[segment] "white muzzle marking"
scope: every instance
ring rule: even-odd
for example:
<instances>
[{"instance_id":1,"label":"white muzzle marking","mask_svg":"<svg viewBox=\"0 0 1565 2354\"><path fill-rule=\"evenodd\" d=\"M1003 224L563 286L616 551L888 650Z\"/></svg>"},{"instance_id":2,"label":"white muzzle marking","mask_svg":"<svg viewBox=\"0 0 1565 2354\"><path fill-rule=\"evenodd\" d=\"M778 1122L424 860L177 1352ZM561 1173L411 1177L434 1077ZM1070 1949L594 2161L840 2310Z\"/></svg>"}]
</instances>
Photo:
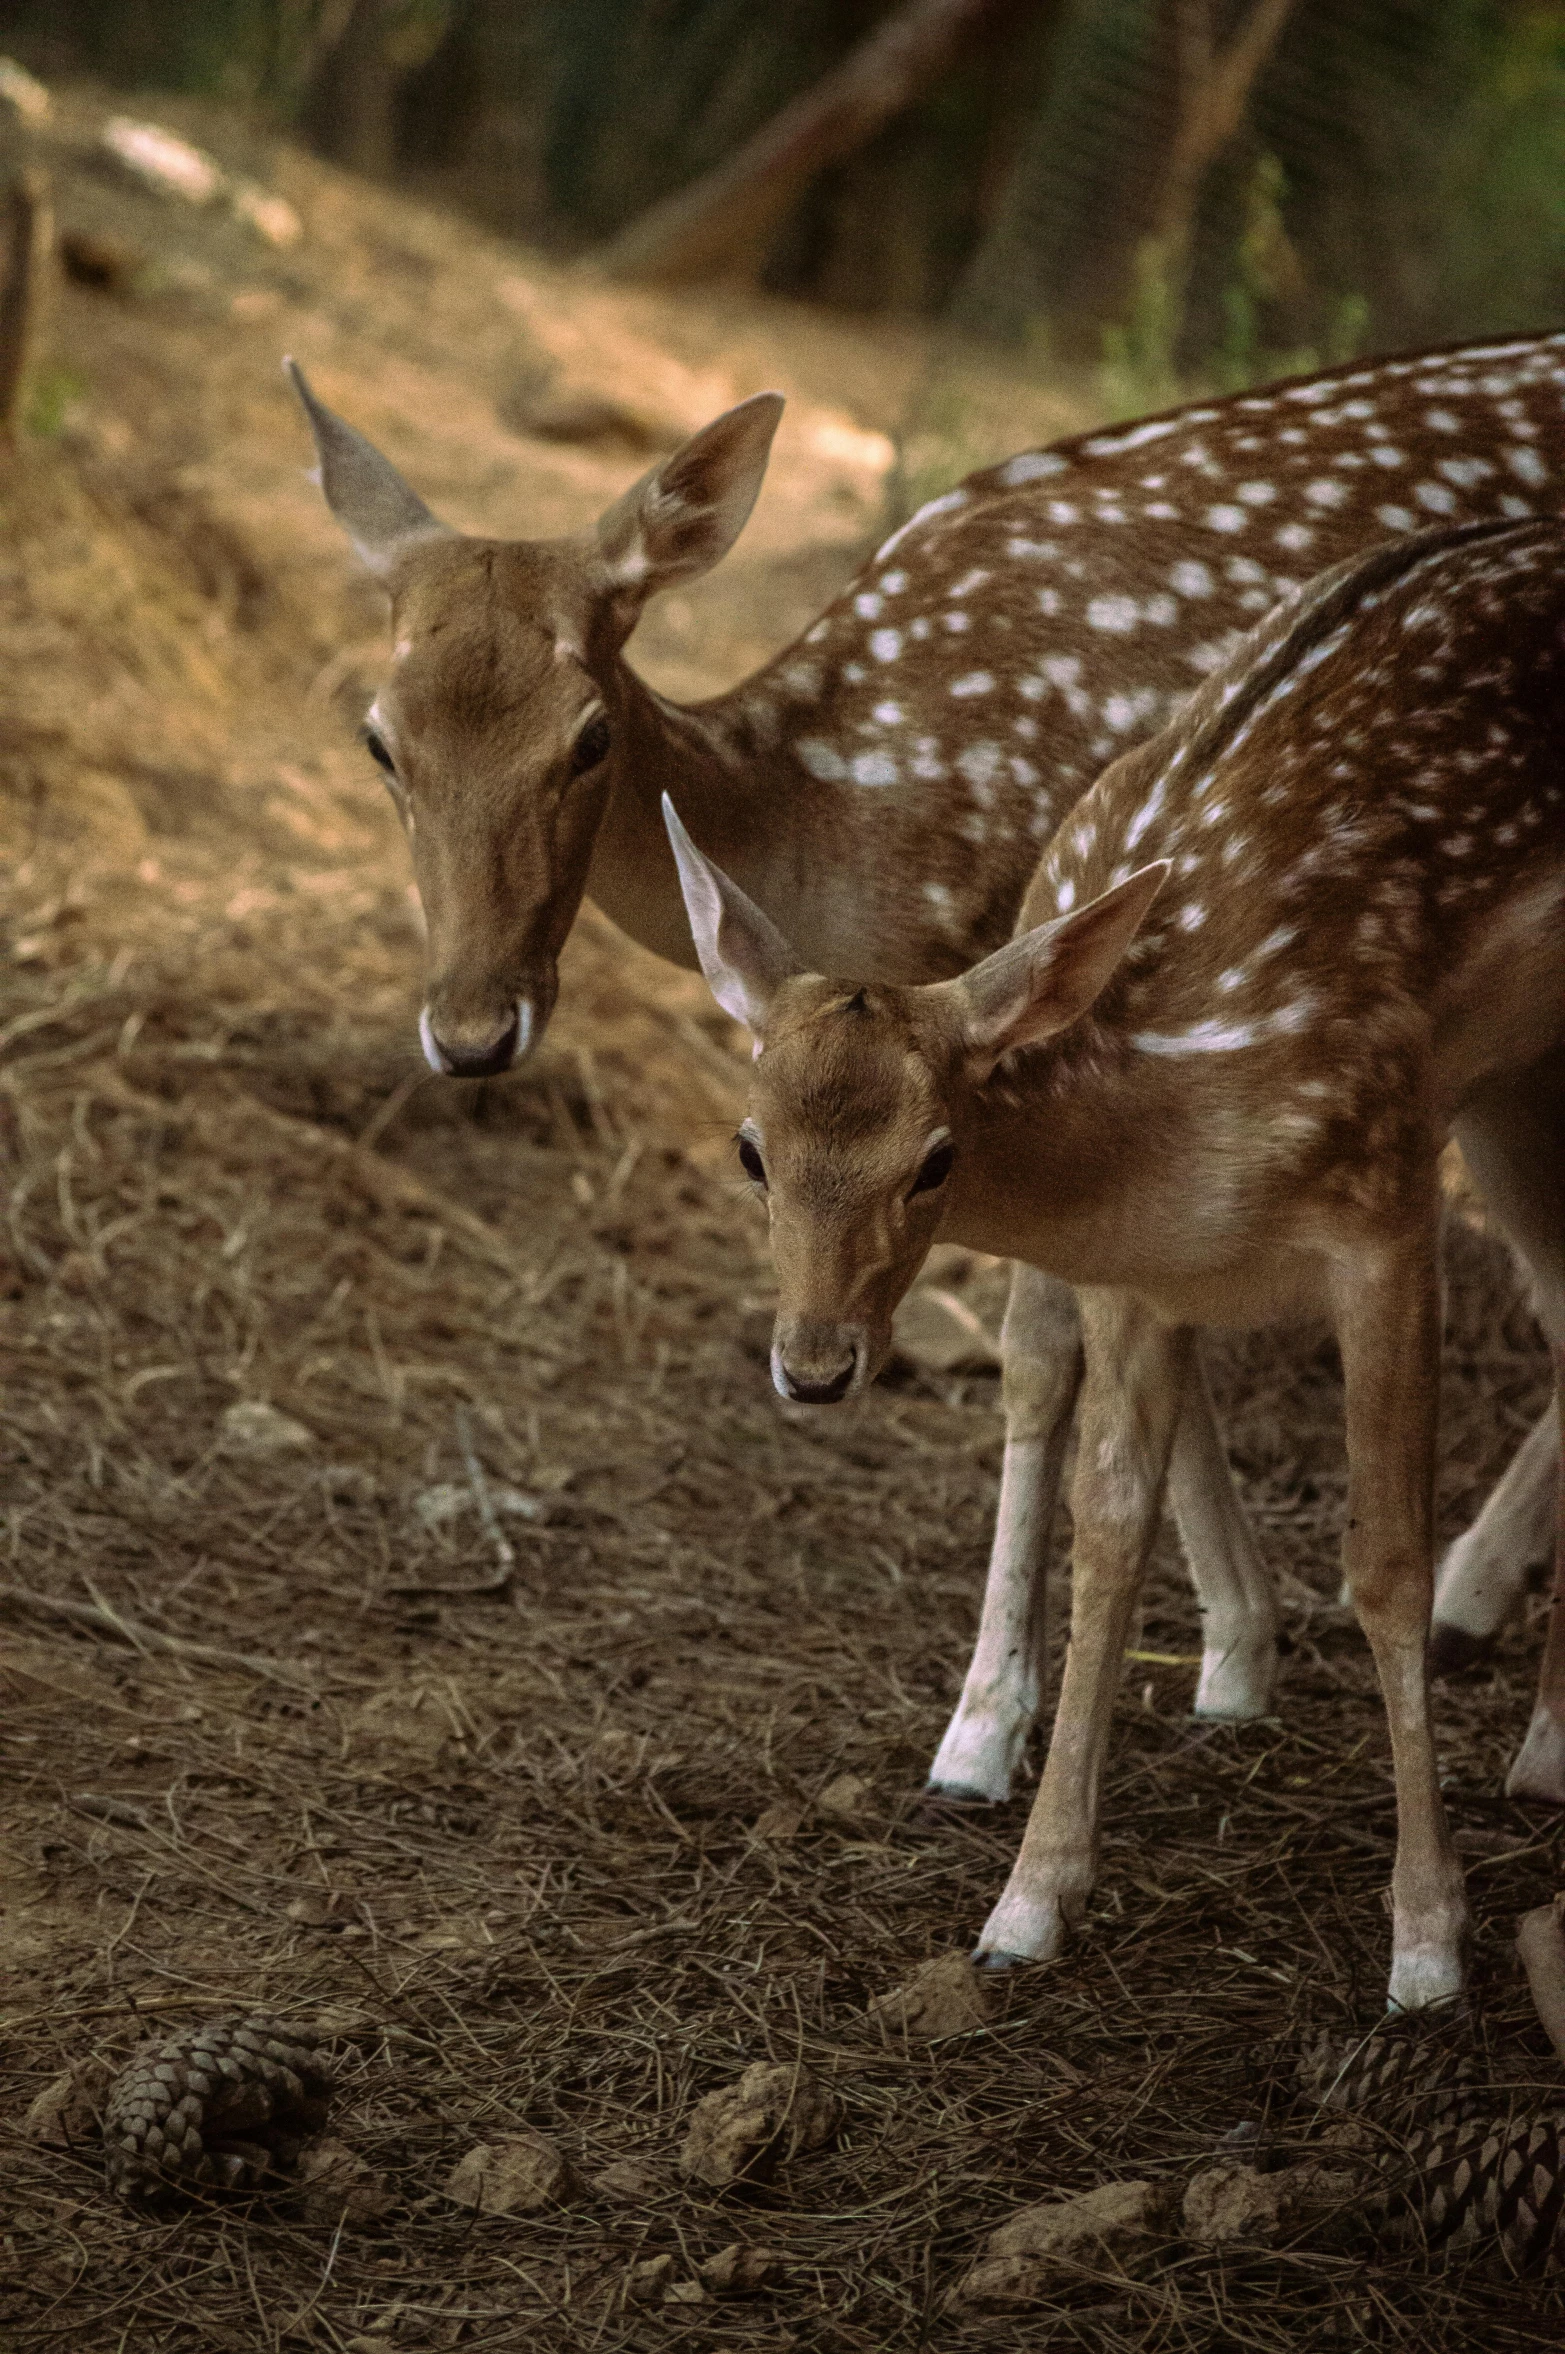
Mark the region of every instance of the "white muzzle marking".
<instances>
[{"instance_id":1,"label":"white muzzle marking","mask_svg":"<svg viewBox=\"0 0 1565 2354\"><path fill-rule=\"evenodd\" d=\"M516 1000L513 1046L510 1061L511 1068L527 1058L535 1042L536 1020L532 1002L524 996ZM450 1075L451 1067L441 1049L433 1031L427 1004L421 1010L418 1027L421 1046L430 1069L438 1075Z\"/></svg>"}]
</instances>

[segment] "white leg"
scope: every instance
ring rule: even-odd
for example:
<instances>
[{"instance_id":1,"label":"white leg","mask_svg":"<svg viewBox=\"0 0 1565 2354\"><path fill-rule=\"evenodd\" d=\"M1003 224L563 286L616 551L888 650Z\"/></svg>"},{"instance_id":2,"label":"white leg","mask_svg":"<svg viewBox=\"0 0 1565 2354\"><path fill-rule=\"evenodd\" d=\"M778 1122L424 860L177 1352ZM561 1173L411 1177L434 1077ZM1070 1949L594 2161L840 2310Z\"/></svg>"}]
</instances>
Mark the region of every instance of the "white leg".
<instances>
[{"instance_id":1,"label":"white leg","mask_svg":"<svg viewBox=\"0 0 1565 2354\"><path fill-rule=\"evenodd\" d=\"M980 1938L977 1959L991 1967L1055 1957L1085 1906L1096 1871L1099 1793L1115 1695L1122 1677L1124 1645L1153 1539L1175 1429L1184 1401L1191 1335L1160 1326L1135 1300L1124 1295L1092 1291L1081 1296L1087 1366L1072 1504L1075 1527L1070 1645L1046 1765L1016 1863Z\"/></svg>"},{"instance_id":2,"label":"white leg","mask_svg":"<svg viewBox=\"0 0 1565 2354\"><path fill-rule=\"evenodd\" d=\"M1528 1568L1552 1554L1556 1514L1555 1496L1561 1440L1558 1406L1553 1402L1522 1444L1473 1526L1452 1544L1438 1572L1431 1642L1431 1664L1436 1673L1467 1666L1489 1655L1500 1626L1520 1597Z\"/></svg>"},{"instance_id":3,"label":"white leg","mask_svg":"<svg viewBox=\"0 0 1565 2354\"><path fill-rule=\"evenodd\" d=\"M1039 1707L1047 1653L1048 1552L1065 1449L1081 1372L1080 1322L1074 1297L1066 1287L1030 1268L1016 1267L1002 1337L1007 1432L999 1504L977 1640L961 1696L930 1770L929 1789L950 1799L1006 1800Z\"/></svg>"},{"instance_id":4,"label":"white leg","mask_svg":"<svg viewBox=\"0 0 1565 2354\"><path fill-rule=\"evenodd\" d=\"M1199 1717L1239 1720L1261 1717L1269 1712L1277 1665L1278 1610L1274 1586L1236 1493L1199 1356L1192 1354L1189 1383L1168 1469L1168 1502L1177 1525L1202 1617L1203 1658L1193 1711Z\"/></svg>"}]
</instances>

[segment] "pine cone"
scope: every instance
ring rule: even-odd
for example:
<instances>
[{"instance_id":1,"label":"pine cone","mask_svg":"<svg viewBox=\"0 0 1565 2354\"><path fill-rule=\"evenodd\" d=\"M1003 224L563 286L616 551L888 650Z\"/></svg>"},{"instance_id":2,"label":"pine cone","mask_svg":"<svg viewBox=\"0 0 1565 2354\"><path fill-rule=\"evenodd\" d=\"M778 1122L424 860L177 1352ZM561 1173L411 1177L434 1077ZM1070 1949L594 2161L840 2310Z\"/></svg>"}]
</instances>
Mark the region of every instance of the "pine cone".
<instances>
[{"instance_id":1,"label":"pine cone","mask_svg":"<svg viewBox=\"0 0 1565 2354\"><path fill-rule=\"evenodd\" d=\"M177 2184L204 2183L241 2188L297 2154L298 2144L325 2124L331 2088L331 2062L307 2032L264 2016L231 2015L191 2027L140 2047L111 2088L103 2119L110 2187L128 2196L150 2197Z\"/></svg>"},{"instance_id":2,"label":"pine cone","mask_svg":"<svg viewBox=\"0 0 1565 2354\"><path fill-rule=\"evenodd\" d=\"M1369 2037L1323 2033L1305 2045L1300 2062L1300 2080L1322 2107L1365 2115L1389 2131L1406 2132L1416 2126L1432 2130L1469 2115L1492 2098L1481 2086L1479 2064L1468 2046L1470 2031L1465 2017L1432 2023L1423 2014L1388 2023Z\"/></svg>"},{"instance_id":3,"label":"pine cone","mask_svg":"<svg viewBox=\"0 0 1565 2354\"><path fill-rule=\"evenodd\" d=\"M1468 2248L1493 2239L1514 2268L1565 2269L1565 2110L1485 2121L1471 2120L1413 2134L1407 2148L1413 2176L1401 2185L1399 2237L1421 2237L1426 2243Z\"/></svg>"}]
</instances>

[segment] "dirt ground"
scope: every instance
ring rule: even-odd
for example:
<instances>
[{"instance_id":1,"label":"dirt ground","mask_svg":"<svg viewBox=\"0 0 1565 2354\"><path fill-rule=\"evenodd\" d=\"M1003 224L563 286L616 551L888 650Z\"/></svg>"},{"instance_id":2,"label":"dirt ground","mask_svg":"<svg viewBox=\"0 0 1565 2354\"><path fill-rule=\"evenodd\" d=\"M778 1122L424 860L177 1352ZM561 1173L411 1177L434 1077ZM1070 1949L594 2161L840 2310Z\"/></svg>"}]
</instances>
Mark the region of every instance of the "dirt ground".
<instances>
[{"instance_id":1,"label":"dirt ground","mask_svg":"<svg viewBox=\"0 0 1565 2354\"><path fill-rule=\"evenodd\" d=\"M1558 2296L1541 2284L1372 2248L1171 2254L1145 2283L1087 2282L1048 2311L980 2313L947 2302L986 2234L1024 2203L1123 2177L1186 2175L1247 2120L1274 2157L1308 2141L1293 2068L1302 2029L1373 2024L1384 1987L1392 1801L1385 1732L1364 1644L1333 1598L1343 1471L1335 1359L1318 1336L1214 1341L1212 1368L1236 1464L1286 1594L1290 1644L1276 1720L1235 1729L1191 1723L1195 1611L1165 1542L1116 1726L1101 1888L1070 1958L1005 1982L988 2023L929 2045L885 2035L865 2006L973 1936L1006 1872L1026 1809L931 1809L919 1787L959 1685L975 1620L1001 1441L995 1377L896 1371L857 1407L812 1417L770 1393L765 1242L726 1157L744 1063L702 989L583 915L543 1052L509 1080L467 1088L426 1075L414 1039L421 947L401 838L351 727L379 648L379 604L322 512L276 363L289 348L455 522L536 533L583 523L647 462L627 446L552 445L505 427L499 410L536 356L672 432L768 382L793 396L772 479L741 550L712 582L655 609L636 654L672 692L715 690L801 627L877 533L890 429L929 360L919 342L736 299L671 304L575 284L517 251L201 118L203 136L287 192L307 232L286 254L117 189L72 158L100 102L76 95L55 156L62 217L135 248L123 288L64 287L50 331L67 424L7 469L0 570L0 1500L0 2347L708 2349L1539 2347L1559 2343ZM70 2062L125 2057L141 2033L240 2008L323 2022L339 2037L335 2133L379 2179L378 2213L355 2222L288 2196L135 2213L104 2189L100 2153L27 2140L28 2101ZM1441 1694L1448 1793L1478 1912L1474 2009L1494 2063L1559 2088L1511 1954L1515 1916L1565 1881L1558 1820L1498 1795L1527 1715L1545 1603L1536 1592L1490 1667ZM1442 1533L1462 1527L1547 1394L1544 1356L1502 1254L1466 1226L1453 1233ZM741 2198L692 2185L676 2162L693 2104L761 2058L807 2065L843 2100L837 2140ZM585 2178L632 2159L643 2173L540 2214L474 2218L443 2187L471 2146L531 2127L554 2136ZM781 2250L782 2284L748 2300L627 2301L632 2267L667 2252L676 2286L734 2240ZM975 372L966 417L977 458L1083 421L1066 394ZM467 1448L502 1501L509 1570L476 1509Z\"/></svg>"}]
</instances>

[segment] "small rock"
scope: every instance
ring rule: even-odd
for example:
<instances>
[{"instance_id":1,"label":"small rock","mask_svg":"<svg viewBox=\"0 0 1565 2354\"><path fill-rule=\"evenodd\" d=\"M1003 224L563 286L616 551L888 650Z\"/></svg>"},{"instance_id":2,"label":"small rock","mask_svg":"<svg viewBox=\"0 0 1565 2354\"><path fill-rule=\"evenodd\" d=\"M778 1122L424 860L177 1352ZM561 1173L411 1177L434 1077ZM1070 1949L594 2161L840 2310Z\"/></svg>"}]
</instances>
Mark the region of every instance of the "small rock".
<instances>
[{"instance_id":1,"label":"small rock","mask_svg":"<svg viewBox=\"0 0 1565 2354\"><path fill-rule=\"evenodd\" d=\"M958 2284L953 2301L994 2311L1055 2301L1064 2282L1085 2273L1127 2273L1166 2236L1170 2195L1165 2188L1145 2181L1106 2185L1070 2200L1042 2202L1020 2212L991 2235L986 2256Z\"/></svg>"},{"instance_id":2,"label":"small rock","mask_svg":"<svg viewBox=\"0 0 1565 2354\"><path fill-rule=\"evenodd\" d=\"M634 2159L614 2161L592 2178L590 2187L601 2196L636 2201L654 2197L662 2191L664 2184L654 2169Z\"/></svg>"},{"instance_id":3,"label":"small rock","mask_svg":"<svg viewBox=\"0 0 1565 2354\"><path fill-rule=\"evenodd\" d=\"M425 1528L434 1530L463 1515L477 1510L477 1500L471 1486L465 1483L439 1483L416 1492L413 1501L414 1514ZM554 1509L548 1502L505 1483L491 1482L487 1484L488 1498L495 1511L533 1522L544 1522L553 1517Z\"/></svg>"},{"instance_id":4,"label":"small rock","mask_svg":"<svg viewBox=\"0 0 1565 2354\"><path fill-rule=\"evenodd\" d=\"M531 2132L501 2138L469 2150L450 2175L445 2189L451 2199L490 2215L537 2211L548 2206L567 2203L581 2192L581 2181L563 2151L547 2136Z\"/></svg>"},{"instance_id":5,"label":"small rock","mask_svg":"<svg viewBox=\"0 0 1565 2354\"><path fill-rule=\"evenodd\" d=\"M787 1844L796 1836L805 1818L805 1809L782 1801L764 1810L752 1827L752 1836L776 1844Z\"/></svg>"},{"instance_id":6,"label":"small rock","mask_svg":"<svg viewBox=\"0 0 1565 2354\"><path fill-rule=\"evenodd\" d=\"M1244 2244L1270 2246L1305 2229L1315 2219L1354 2197L1356 2175L1307 2163L1267 2174L1237 2162L1210 2168L1195 2176L1185 2190L1182 2212L1185 2231L1193 2241L1211 2245Z\"/></svg>"},{"instance_id":7,"label":"small rock","mask_svg":"<svg viewBox=\"0 0 1565 2354\"><path fill-rule=\"evenodd\" d=\"M733 2243L705 2261L699 2268L701 2282L711 2294L718 2297L737 2297L755 2294L781 2284L785 2273L785 2259L780 2250Z\"/></svg>"},{"instance_id":8,"label":"small rock","mask_svg":"<svg viewBox=\"0 0 1565 2354\"><path fill-rule=\"evenodd\" d=\"M103 125L101 145L140 184L156 193L200 206L208 205L224 192L227 181L212 157L160 126L116 116Z\"/></svg>"},{"instance_id":9,"label":"small rock","mask_svg":"<svg viewBox=\"0 0 1565 2354\"><path fill-rule=\"evenodd\" d=\"M100 2131L103 2104L114 2073L107 2061L92 2059L73 2064L49 2083L33 2100L22 2123L25 2139L44 2146L69 2148L96 2139Z\"/></svg>"},{"instance_id":10,"label":"small rock","mask_svg":"<svg viewBox=\"0 0 1565 2354\"><path fill-rule=\"evenodd\" d=\"M816 1810L829 1818L854 1823L864 1815L871 1797L871 1786L865 1778L850 1772L837 1776L819 1793L815 1802Z\"/></svg>"},{"instance_id":11,"label":"small rock","mask_svg":"<svg viewBox=\"0 0 1565 2354\"><path fill-rule=\"evenodd\" d=\"M338 1892L324 1888L312 1888L306 1890L289 1902L285 1910L287 1919L297 1924L308 1926L322 1926L330 1920L335 1912L339 1901Z\"/></svg>"},{"instance_id":12,"label":"small rock","mask_svg":"<svg viewBox=\"0 0 1565 2354\"><path fill-rule=\"evenodd\" d=\"M640 2305L661 2304L665 2299L672 2280L674 2261L672 2254L664 2253L636 2263L631 2269L627 2278L625 2294L628 2302Z\"/></svg>"},{"instance_id":13,"label":"small rock","mask_svg":"<svg viewBox=\"0 0 1565 2354\"><path fill-rule=\"evenodd\" d=\"M52 113L52 99L48 88L13 59L0 56L0 102L6 105L20 118L29 124L38 125L48 121Z\"/></svg>"},{"instance_id":14,"label":"small rock","mask_svg":"<svg viewBox=\"0 0 1565 2354\"><path fill-rule=\"evenodd\" d=\"M747 2069L737 2083L705 2096L693 2113L680 2161L684 2172L714 2187L770 2180L780 2163L823 2146L836 2134L841 2108L836 2096L803 2068L760 2062Z\"/></svg>"},{"instance_id":15,"label":"small rock","mask_svg":"<svg viewBox=\"0 0 1565 2354\"><path fill-rule=\"evenodd\" d=\"M296 2176L302 2189L304 2211L312 2221L334 2224L341 2220L351 2227L361 2227L378 2221L395 2204L395 2197L385 2177L342 2141L327 2137L308 2148L300 2158Z\"/></svg>"},{"instance_id":16,"label":"small rock","mask_svg":"<svg viewBox=\"0 0 1565 2354\"><path fill-rule=\"evenodd\" d=\"M1106 2256L1121 2260L1136 2244L1156 2234L1162 2221L1158 2186L1144 2180L1105 2185L1072 2199L1042 2202L1019 2212L992 2234L987 2246L991 2257L1026 2256L1061 2263L1101 2263Z\"/></svg>"},{"instance_id":17,"label":"small rock","mask_svg":"<svg viewBox=\"0 0 1565 2354\"><path fill-rule=\"evenodd\" d=\"M695 2279L672 2284L666 2291L664 2302L668 2304L699 2304L705 2301L706 2293L700 2282Z\"/></svg>"},{"instance_id":18,"label":"small rock","mask_svg":"<svg viewBox=\"0 0 1565 2354\"><path fill-rule=\"evenodd\" d=\"M381 2024L371 2012L355 2005L343 2004L324 2007L315 2014L315 2031L323 2042L336 2041L359 2045L378 2041L383 2032Z\"/></svg>"},{"instance_id":19,"label":"small rock","mask_svg":"<svg viewBox=\"0 0 1565 2354\"><path fill-rule=\"evenodd\" d=\"M977 1974L969 1954L954 1952L926 1963L902 1986L871 2001L867 2011L888 2036L928 2041L966 2032L986 2024L990 2015L990 1996L987 1982Z\"/></svg>"},{"instance_id":20,"label":"small rock","mask_svg":"<svg viewBox=\"0 0 1565 2354\"><path fill-rule=\"evenodd\" d=\"M312 1448L315 1444L314 1435L307 1427L263 1400L242 1400L226 1408L219 1421L220 1441L225 1452L263 1456Z\"/></svg>"},{"instance_id":21,"label":"small rock","mask_svg":"<svg viewBox=\"0 0 1565 2354\"><path fill-rule=\"evenodd\" d=\"M365 1467L348 1464L332 1464L323 1468L319 1476L322 1487L334 1502L357 1505L369 1504L375 1500L377 1485L374 1474Z\"/></svg>"},{"instance_id":22,"label":"small rock","mask_svg":"<svg viewBox=\"0 0 1565 2354\"><path fill-rule=\"evenodd\" d=\"M232 212L266 242L276 248L285 250L299 243L303 236L303 224L296 210L287 199L253 182L239 182L231 191Z\"/></svg>"}]
</instances>

